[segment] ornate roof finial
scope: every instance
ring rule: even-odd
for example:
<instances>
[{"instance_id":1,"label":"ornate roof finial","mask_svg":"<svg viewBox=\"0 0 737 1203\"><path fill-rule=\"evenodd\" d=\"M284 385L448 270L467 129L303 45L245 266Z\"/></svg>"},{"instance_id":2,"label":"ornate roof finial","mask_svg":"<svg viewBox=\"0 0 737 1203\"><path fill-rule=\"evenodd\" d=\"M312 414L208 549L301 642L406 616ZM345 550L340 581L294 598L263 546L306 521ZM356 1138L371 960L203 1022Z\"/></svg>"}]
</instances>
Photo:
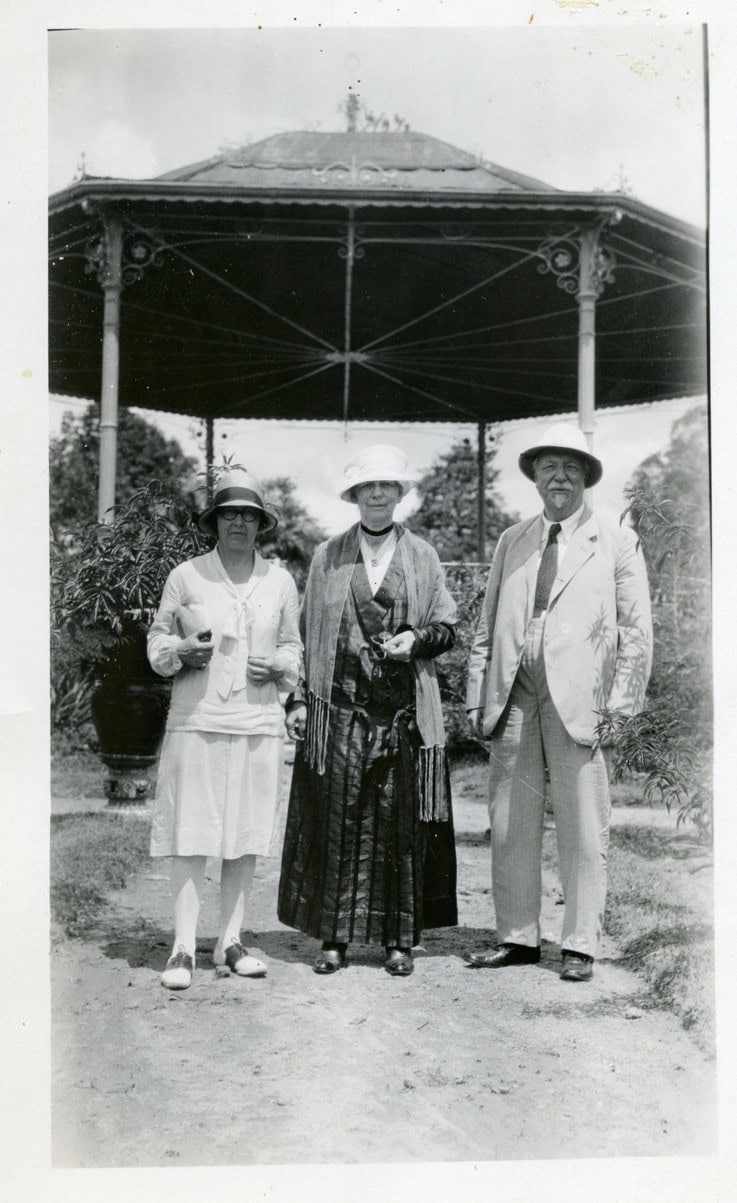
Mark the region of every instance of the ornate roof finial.
<instances>
[{"instance_id":1,"label":"ornate roof finial","mask_svg":"<svg viewBox=\"0 0 737 1203\"><path fill-rule=\"evenodd\" d=\"M348 122L347 126L348 132L356 132L357 125L356 124L359 105L358 95L354 91L349 91L346 102L345 108Z\"/></svg>"},{"instance_id":2,"label":"ornate roof finial","mask_svg":"<svg viewBox=\"0 0 737 1203\"><path fill-rule=\"evenodd\" d=\"M73 178L73 182L78 182L84 179L86 175L86 169L85 152L83 149L80 153L80 158L77 166L75 175Z\"/></svg>"}]
</instances>

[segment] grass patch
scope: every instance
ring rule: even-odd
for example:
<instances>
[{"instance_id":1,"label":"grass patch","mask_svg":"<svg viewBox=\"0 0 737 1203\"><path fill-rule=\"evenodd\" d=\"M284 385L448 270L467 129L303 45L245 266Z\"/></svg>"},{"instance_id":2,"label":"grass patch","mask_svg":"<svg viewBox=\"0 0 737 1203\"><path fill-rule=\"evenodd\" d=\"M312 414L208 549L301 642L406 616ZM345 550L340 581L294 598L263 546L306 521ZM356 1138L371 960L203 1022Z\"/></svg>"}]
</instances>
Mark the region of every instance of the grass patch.
<instances>
[{"instance_id":1,"label":"grass patch","mask_svg":"<svg viewBox=\"0 0 737 1203\"><path fill-rule=\"evenodd\" d=\"M105 769L97 755L92 751L81 749L62 754L58 753L52 749L50 776L50 788L51 796L57 798L104 798Z\"/></svg>"},{"instance_id":2,"label":"grass patch","mask_svg":"<svg viewBox=\"0 0 737 1203\"><path fill-rule=\"evenodd\" d=\"M610 833L607 900L603 929L615 939L625 965L643 978L661 1003L676 1014L704 1050L714 1051L714 976L712 876L704 848L695 842L684 844L682 835L678 835L674 818L673 832L644 825L612 827ZM558 871L554 831L545 831L543 856L546 866Z\"/></svg>"},{"instance_id":3,"label":"grass patch","mask_svg":"<svg viewBox=\"0 0 737 1203\"><path fill-rule=\"evenodd\" d=\"M50 792L52 798L65 799L103 799L105 795L105 784L107 771L94 747L82 739L75 741L53 732L51 741ZM138 777L147 779L153 783L156 775L156 765L136 773Z\"/></svg>"},{"instance_id":4,"label":"grass patch","mask_svg":"<svg viewBox=\"0 0 737 1203\"><path fill-rule=\"evenodd\" d=\"M614 937L628 966L646 978L656 995L680 1017L684 1027L691 1030L702 1047L713 1049L714 1036L713 886L711 869L705 862L703 849L688 850L668 833L647 827L637 830L614 827L610 838L608 899L605 917L605 929Z\"/></svg>"},{"instance_id":5,"label":"grass patch","mask_svg":"<svg viewBox=\"0 0 737 1203\"><path fill-rule=\"evenodd\" d=\"M52 921L67 935L78 936L99 920L100 913L107 905L110 892L123 887L130 875L140 869L148 857L150 820L139 816L102 813L86 815L61 815L52 817L51 830L50 896Z\"/></svg>"},{"instance_id":6,"label":"grass patch","mask_svg":"<svg viewBox=\"0 0 737 1203\"><path fill-rule=\"evenodd\" d=\"M610 831L608 890L604 927L616 942L627 966L642 976L654 996L678 1016L703 1049L713 1050L714 1025L713 883L710 853L689 825L678 829L674 813L671 824L662 826L661 808L653 812L660 825L649 824L638 781L616 783L612 788L612 801L618 808L619 821ZM469 798L486 798L487 766L467 762L452 771L453 792ZM557 872L558 864L554 830L545 829L543 856L545 866Z\"/></svg>"}]
</instances>

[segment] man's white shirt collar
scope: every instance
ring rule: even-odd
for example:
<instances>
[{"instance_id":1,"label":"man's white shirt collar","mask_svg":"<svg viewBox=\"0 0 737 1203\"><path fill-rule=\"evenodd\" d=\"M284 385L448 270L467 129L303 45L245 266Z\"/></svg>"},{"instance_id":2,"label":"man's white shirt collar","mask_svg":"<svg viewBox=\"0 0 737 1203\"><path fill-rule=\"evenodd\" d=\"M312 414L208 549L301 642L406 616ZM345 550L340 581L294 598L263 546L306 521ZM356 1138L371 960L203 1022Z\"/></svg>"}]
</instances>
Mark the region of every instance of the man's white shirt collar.
<instances>
[{"instance_id":1,"label":"man's white shirt collar","mask_svg":"<svg viewBox=\"0 0 737 1203\"><path fill-rule=\"evenodd\" d=\"M565 543L569 541L583 514L586 503L582 503L579 508L571 515L560 523L561 530L558 536L558 541ZM542 516L543 524L543 529L542 544L546 543L553 520L548 519L543 512Z\"/></svg>"}]
</instances>

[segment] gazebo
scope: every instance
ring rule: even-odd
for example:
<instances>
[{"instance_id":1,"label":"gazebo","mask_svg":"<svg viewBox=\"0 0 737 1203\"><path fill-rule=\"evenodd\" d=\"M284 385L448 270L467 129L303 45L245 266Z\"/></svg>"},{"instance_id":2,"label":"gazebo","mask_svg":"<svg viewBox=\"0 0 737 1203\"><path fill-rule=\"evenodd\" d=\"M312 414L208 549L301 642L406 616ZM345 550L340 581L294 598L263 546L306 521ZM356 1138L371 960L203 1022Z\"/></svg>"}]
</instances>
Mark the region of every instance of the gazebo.
<instances>
[{"instance_id":1,"label":"gazebo","mask_svg":"<svg viewBox=\"0 0 737 1203\"><path fill-rule=\"evenodd\" d=\"M99 516L103 518L114 504L117 412L120 404L204 418L211 459L213 418L474 422L479 428L479 485L484 483L485 426L501 421L576 411L591 443L596 409L704 393L706 387L706 296L704 232L623 194L564 192L414 131L348 130L344 132L287 132L146 181L85 176L50 198L50 386L53 393L101 400Z\"/></svg>"}]
</instances>

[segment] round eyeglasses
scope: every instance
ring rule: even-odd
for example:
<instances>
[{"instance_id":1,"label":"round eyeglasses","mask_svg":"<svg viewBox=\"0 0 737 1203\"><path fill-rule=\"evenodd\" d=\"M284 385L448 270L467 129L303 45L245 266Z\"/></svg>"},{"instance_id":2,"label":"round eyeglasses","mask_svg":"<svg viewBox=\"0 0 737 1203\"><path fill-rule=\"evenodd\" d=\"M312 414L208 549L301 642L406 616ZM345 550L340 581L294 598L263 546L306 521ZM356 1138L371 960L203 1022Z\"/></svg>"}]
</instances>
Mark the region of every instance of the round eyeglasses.
<instances>
[{"instance_id":1,"label":"round eyeglasses","mask_svg":"<svg viewBox=\"0 0 737 1203\"><path fill-rule=\"evenodd\" d=\"M235 507L220 507L217 511L217 515L227 522L233 522L238 515L244 522L251 524L260 520L261 515L260 511L252 509L246 509Z\"/></svg>"}]
</instances>

